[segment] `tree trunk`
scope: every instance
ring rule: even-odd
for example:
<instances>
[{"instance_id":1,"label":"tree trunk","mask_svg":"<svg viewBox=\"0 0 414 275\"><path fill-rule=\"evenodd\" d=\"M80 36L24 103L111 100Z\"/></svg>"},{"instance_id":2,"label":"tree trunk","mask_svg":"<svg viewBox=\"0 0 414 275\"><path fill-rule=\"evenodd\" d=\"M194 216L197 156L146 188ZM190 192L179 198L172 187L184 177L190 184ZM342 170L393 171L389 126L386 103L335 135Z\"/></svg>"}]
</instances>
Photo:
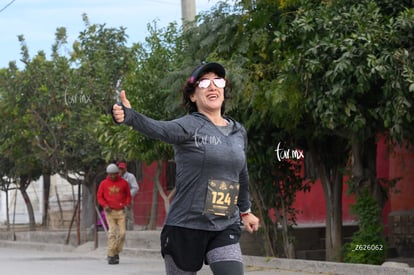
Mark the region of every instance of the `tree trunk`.
<instances>
[{"instance_id":1,"label":"tree trunk","mask_svg":"<svg viewBox=\"0 0 414 275\"><path fill-rule=\"evenodd\" d=\"M10 216L9 199L9 189L10 191L9 186L10 186L8 182L7 185L7 186L5 190L5 194L6 198L5 197L6 203L6 217L7 231L11 230L10 229Z\"/></svg>"},{"instance_id":2,"label":"tree trunk","mask_svg":"<svg viewBox=\"0 0 414 275\"><path fill-rule=\"evenodd\" d=\"M60 223L61 226L64 226L64 221L63 210L61 205L58 189L56 184L55 186L55 191L58 207L59 209Z\"/></svg>"},{"instance_id":3,"label":"tree trunk","mask_svg":"<svg viewBox=\"0 0 414 275\"><path fill-rule=\"evenodd\" d=\"M168 195L166 193L161 185L161 181L160 183L159 177L155 177L158 178L158 180L154 179L154 184L156 185L158 192L162 198L164 202L165 212L168 213L168 210L170 206L170 202L173 196L175 195L176 191L176 187L173 188ZM159 175L160 174L161 176L161 172L163 165L163 161L159 160L157 163L157 168L160 167Z\"/></svg>"},{"instance_id":4,"label":"tree trunk","mask_svg":"<svg viewBox=\"0 0 414 275\"><path fill-rule=\"evenodd\" d=\"M263 198L257 187L260 184L256 182L250 182L251 190L251 194L252 198L258 205L258 209L259 211L258 216L261 222L264 226L262 228L265 239L266 240L264 244L265 255L269 256L274 257L276 256L277 246L277 224L266 224L266 220L270 220L264 218L268 216L267 206L266 208L266 203Z\"/></svg>"},{"instance_id":5,"label":"tree trunk","mask_svg":"<svg viewBox=\"0 0 414 275\"><path fill-rule=\"evenodd\" d=\"M358 195L360 188L367 187L370 192L377 202L380 208L383 209L386 201L387 195L383 188L376 180L376 143L375 138L371 138L364 141L361 141L355 138L352 143L352 180L354 189Z\"/></svg>"},{"instance_id":6,"label":"tree trunk","mask_svg":"<svg viewBox=\"0 0 414 275\"><path fill-rule=\"evenodd\" d=\"M48 225L48 217L49 201L50 189L51 181L51 177L49 174L45 174L44 176L43 174L43 203L44 201L43 207L42 226L45 227L49 226Z\"/></svg>"},{"instance_id":7,"label":"tree trunk","mask_svg":"<svg viewBox=\"0 0 414 275\"><path fill-rule=\"evenodd\" d=\"M29 184L23 184L22 186L21 184L20 191L22 196L25 202L28 213L29 221L29 227L31 231L34 230L35 230L35 219L33 207L29 196L28 195L26 189L28 185Z\"/></svg>"},{"instance_id":8,"label":"tree trunk","mask_svg":"<svg viewBox=\"0 0 414 275\"><path fill-rule=\"evenodd\" d=\"M77 222L76 221L77 227L77 245L80 245L81 243L80 238L81 238L80 234L81 220L81 207L78 207L76 212L76 216ZM78 186L78 200L80 203L82 196L82 186L81 181L79 181Z\"/></svg>"},{"instance_id":9,"label":"tree trunk","mask_svg":"<svg viewBox=\"0 0 414 275\"><path fill-rule=\"evenodd\" d=\"M289 222L287 218L288 212L285 207L285 204L283 198L278 198L280 199L282 208L280 209L282 211L282 216L278 210L280 210L276 209L275 214L282 227L281 232L283 245L284 253L286 258L294 259L295 257L295 249L293 243L290 239L289 234Z\"/></svg>"},{"instance_id":10,"label":"tree trunk","mask_svg":"<svg viewBox=\"0 0 414 275\"><path fill-rule=\"evenodd\" d=\"M322 180L321 178L325 196L327 217L326 218L327 223L325 236L326 256L326 261L341 261L342 239L342 192L343 182L341 173L334 173L334 174L331 180L326 179Z\"/></svg>"},{"instance_id":11,"label":"tree trunk","mask_svg":"<svg viewBox=\"0 0 414 275\"><path fill-rule=\"evenodd\" d=\"M82 193L81 194L82 198L81 221L81 228L84 229L91 229L94 227L95 221L95 205L96 207L95 200L96 194L95 190L95 186L92 184L86 184L86 182L85 181L82 185L80 182L82 188L77 190Z\"/></svg>"},{"instance_id":12,"label":"tree trunk","mask_svg":"<svg viewBox=\"0 0 414 275\"><path fill-rule=\"evenodd\" d=\"M320 155L323 152L318 152L315 148L315 146L311 146L310 152L313 164L314 164L323 188L326 207L326 218L325 241L326 256L325 257L327 261L341 261L342 239L342 201L343 175L339 171L344 168L341 162L335 162L331 161L326 163L322 162Z\"/></svg>"},{"instance_id":13,"label":"tree trunk","mask_svg":"<svg viewBox=\"0 0 414 275\"><path fill-rule=\"evenodd\" d=\"M154 177L154 184L153 188L152 201L150 219L147 228L150 230L155 230L157 225L158 209L158 186L162 186L160 184L160 178L162 166L162 161L157 161L157 165Z\"/></svg>"}]
</instances>

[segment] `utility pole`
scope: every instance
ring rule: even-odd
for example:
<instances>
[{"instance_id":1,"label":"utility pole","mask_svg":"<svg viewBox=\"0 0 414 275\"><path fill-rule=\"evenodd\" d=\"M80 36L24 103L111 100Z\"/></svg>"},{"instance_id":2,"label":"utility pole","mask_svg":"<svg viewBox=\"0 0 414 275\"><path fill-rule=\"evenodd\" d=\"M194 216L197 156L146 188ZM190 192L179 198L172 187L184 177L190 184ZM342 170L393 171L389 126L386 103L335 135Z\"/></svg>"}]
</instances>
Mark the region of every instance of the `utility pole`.
<instances>
[{"instance_id":1,"label":"utility pole","mask_svg":"<svg viewBox=\"0 0 414 275\"><path fill-rule=\"evenodd\" d=\"M181 0L182 21L184 28L192 27L194 24L195 17L196 11L196 7L195 0Z\"/></svg>"}]
</instances>

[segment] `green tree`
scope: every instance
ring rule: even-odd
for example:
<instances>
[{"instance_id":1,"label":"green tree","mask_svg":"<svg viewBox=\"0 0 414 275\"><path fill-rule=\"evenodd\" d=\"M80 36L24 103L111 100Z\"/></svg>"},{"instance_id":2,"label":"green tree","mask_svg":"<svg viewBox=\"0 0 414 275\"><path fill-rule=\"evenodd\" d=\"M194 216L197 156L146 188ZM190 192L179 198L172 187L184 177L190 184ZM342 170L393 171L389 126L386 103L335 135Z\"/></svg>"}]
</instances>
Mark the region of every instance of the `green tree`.
<instances>
[{"instance_id":1,"label":"green tree","mask_svg":"<svg viewBox=\"0 0 414 275\"><path fill-rule=\"evenodd\" d=\"M340 151L330 151L338 155L347 156L349 152L352 157L352 187L356 189L362 186L368 186L370 192L376 199L381 208L383 205L386 193L376 179L376 138L378 134L385 133L394 141L412 137L412 117L410 89L411 80L407 76L412 69L405 66L412 64L412 44L406 42L406 35L412 36L412 26L406 18L412 16L412 12L390 15L385 13L375 2L369 1L352 2L348 1L340 1L321 3L303 1L293 20L276 34L274 46L283 65L279 71L279 82L285 83L294 78L303 95L303 105L313 129L317 143L322 147L323 136L329 136L337 141L331 149L344 149ZM336 233L336 238L326 235L327 259L340 259L340 235ZM336 170L343 174L346 157L338 163ZM338 189L335 197L325 192L327 204L340 194ZM318 152L315 156L322 156L327 154L326 149L322 152ZM335 224L338 229L341 224L341 219L337 218ZM323 171L318 170L323 183L325 177ZM329 233L329 220L327 220L327 233ZM328 164L333 158L327 158ZM338 184L330 185L335 188Z\"/></svg>"},{"instance_id":2,"label":"green tree","mask_svg":"<svg viewBox=\"0 0 414 275\"><path fill-rule=\"evenodd\" d=\"M85 210L82 221L88 228L92 222L94 207L90 207L94 200L97 177L104 171L105 163L102 157L100 145L95 141L99 138L94 133L97 122L97 117L107 112L109 104L113 102L114 94L114 83L124 72L129 71L134 58L126 45L126 36L124 28L119 29L107 28L103 25L91 25L84 14L86 30L79 35L80 40L75 43L70 58L59 54L66 45L66 29L58 28L56 32L56 41L52 48L52 60L47 60L43 52L39 52L32 60L28 53L24 38L20 37L22 48L22 60L26 67L20 72L15 65L11 64L9 69L3 75L2 88L5 92L2 102L8 108L1 111L8 111L15 116L17 122L9 128L15 132L16 140L9 140L4 144L4 150L25 150L26 160L22 156L18 172L31 171L26 167L30 156L40 173L47 175L58 173L64 177L72 184L83 184L85 188L83 201ZM10 152L10 158L21 156L16 152ZM27 181L36 179L33 175ZM11 116L4 113L5 119ZM15 142L11 148L9 142ZM25 143L18 146L18 142ZM16 176L26 175L23 173Z\"/></svg>"},{"instance_id":3,"label":"green tree","mask_svg":"<svg viewBox=\"0 0 414 275\"><path fill-rule=\"evenodd\" d=\"M389 2L382 2L381 8L371 1L352 3L348 1L325 2L313 1L286 1L279 3L264 1L241 1L242 9L232 13L226 7L215 13L199 18L200 25L192 31L186 41L187 49L194 58L223 60L231 72L238 91L235 97L242 119L248 129L268 129L272 132L258 132L270 136L279 130L281 137L291 137L287 140L303 148L313 161L315 173L322 180L327 208L327 259L339 260L341 256L342 198L343 176L347 173L346 166L348 160L352 155L354 166L350 172L357 182L369 185L381 204L384 193L375 180L375 139L377 134L389 131L394 138L410 138L412 129L409 91L412 87L412 44L406 37L412 38L411 10L399 12L410 6L405 2L398 8L392 8L394 14L385 12L390 10ZM270 159L269 150L275 144L264 144L261 152ZM257 139L257 130L248 133ZM254 179L263 178L263 174L255 175L253 170ZM200 43L190 43L197 38Z\"/></svg>"},{"instance_id":4,"label":"green tree","mask_svg":"<svg viewBox=\"0 0 414 275\"><path fill-rule=\"evenodd\" d=\"M288 125L297 120L302 112L299 102L300 94L286 92L278 98L282 100L284 95L291 100L282 108L275 109L271 104L277 101L271 98L273 92L283 90L274 87L273 79L275 75L267 68L274 64L271 58L273 49L269 47L274 37L274 33L279 23L280 6L276 1L243 1L234 7L224 3L219 4L213 12L200 15L197 19L198 26L188 30L183 35L185 48L184 53L196 60L212 60L222 62L228 70L233 86L233 98L228 106L228 113L243 123L248 131L249 145L248 156L251 179L251 188L255 207L264 223L264 234L269 246L265 248L267 255L284 255L288 257L294 257L294 251L292 237L292 227L295 223L296 210L292 208L296 192L308 188L299 177L295 168L286 162L277 161L275 151L279 142L295 146L294 139L290 139L286 132L282 132L281 125L276 123L277 118L283 118L284 125ZM283 251L278 251L278 226L279 222L283 228L281 232L283 247ZM277 224L267 216L273 208L278 216ZM296 112L297 116L289 115Z\"/></svg>"},{"instance_id":5,"label":"green tree","mask_svg":"<svg viewBox=\"0 0 414 275\"><path fill-rule=\"evenodd\" d=\"M136 69L128 74L125 79L124 88L133 108L154 119L163 120L173 119L180 113L170 101L176 102L177 98L170 95L175 95L185 79L182 75L173 74L177 64L171 60L178 60L176 52L178 31L175 24L170 24L166 29L158 29L154 21L152 25L148 25L149 34L145 44L135 44L133 48L137 62ZM138 159L148 163L157 162L156 174L153 179L154 185L151 216L147 228L156 229L158 194L162 196L167 212L171 198L174 194L175 190L168 193L163 189L159 178L164 161L171 160L173 155L172 146L156 140L149 139L125 126L121 127L114 125L111 117L103 116L101 120L101 126L97 129L101 144L105 147L104 154L106 159L114 158L132 160Z\"/></svg>"},{"instance_id":6,"label":"green tree","mask_svg":"<svg viewBox=\"0 0 414 275\"><path fill-rule=\"evenodd\" d=\"M2 71L0 83L3 85L0 91L1 98L0 103L1 108L0 113L1 120L0 141L1 160L0 173L2 179L2 183L7 185L6 191L13 189L19 190L25 202L29 218L29 223L30 229L35 230L35 220L33 207L30 198L27 193L27 189L33 180L38 179L42 172L41 162L35 157L31 137L31 120L32 114L30 109L32 90L25 74L19 73L16 67L11 64L10 68Z\"/></svg>"},{"instance_id":7,"label":"green tree","mask_svg":"<svg viewBox=\"0 0 414 275\"><path fill-rule=\"evenodd\" d=\"M64 118L68 125L64 150L65 166L61 174L74 184L79 184L79 179L83 185L83 209L89 210L83 213L84 226L88 227L93 223L92 219L95 205L96 185L105 170L106 161L103 157L104 147L97 142L100 137L95 130L98 126L100 116L107 114L116 97L115 88L117 81L127 75L135 65L133 53L127 45L127 36L125 28L110 28L103 24L91 24L85 13L83 19L86 29L80 33L78 38L73 45L73 50L70 54L70 59L73 69L70 75L70 81L65 92L65 107L68 111L68 115Z\"/></svg>"}]
</instances>

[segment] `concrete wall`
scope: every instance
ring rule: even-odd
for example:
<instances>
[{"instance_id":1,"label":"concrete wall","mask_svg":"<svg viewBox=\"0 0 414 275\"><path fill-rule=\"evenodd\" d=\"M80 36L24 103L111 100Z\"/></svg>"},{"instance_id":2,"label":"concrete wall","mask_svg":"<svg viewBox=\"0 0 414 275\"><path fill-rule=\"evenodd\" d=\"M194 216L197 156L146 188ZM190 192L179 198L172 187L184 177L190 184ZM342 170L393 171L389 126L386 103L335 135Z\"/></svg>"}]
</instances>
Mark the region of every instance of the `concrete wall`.
<instances>
[{"instance_id":1,"label":"concrete wall","mask_svg":"<svg viewBox=\"0 0 414 275\"><path fill-rule=\"evenodd\" d=\"M64 227L71 218L77 197L77 188L72 186L69 182L57 175L51 176L51 183L49 201L49 205L50 223L52 228L59 227L61 223ZM10 224L23 224L27 224L29 219L26 205L19 190L13 189L8 192L8 198L9 218ZM35 181L28 187L27 191L34 210L36 224L42 223L42 216L44 212L43 207L43 176L39 180ZM5 192L0 192L0 224L6 224L7 220L7 201Z\"/></svg>"}]
</instances>

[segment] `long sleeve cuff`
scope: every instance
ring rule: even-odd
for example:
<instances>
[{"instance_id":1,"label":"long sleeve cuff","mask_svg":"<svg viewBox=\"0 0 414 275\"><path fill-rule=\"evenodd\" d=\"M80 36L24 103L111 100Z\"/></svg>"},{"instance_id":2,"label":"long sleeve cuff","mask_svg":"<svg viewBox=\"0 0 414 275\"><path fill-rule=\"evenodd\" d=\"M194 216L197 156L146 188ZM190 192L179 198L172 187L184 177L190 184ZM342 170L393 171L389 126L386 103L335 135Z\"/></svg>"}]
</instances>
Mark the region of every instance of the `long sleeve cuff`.
<instances>
[{"instance_id":1,"label":"long sleeve cuff","mask_svg":"<svg viewBox=\"0 0 414 275\"><path fill-rule=\"evenodd\" d=\"M244 214L251 213L251 208L250 208L245 211L240 211L240 214Z\"/></svg>"}]
</instances>

